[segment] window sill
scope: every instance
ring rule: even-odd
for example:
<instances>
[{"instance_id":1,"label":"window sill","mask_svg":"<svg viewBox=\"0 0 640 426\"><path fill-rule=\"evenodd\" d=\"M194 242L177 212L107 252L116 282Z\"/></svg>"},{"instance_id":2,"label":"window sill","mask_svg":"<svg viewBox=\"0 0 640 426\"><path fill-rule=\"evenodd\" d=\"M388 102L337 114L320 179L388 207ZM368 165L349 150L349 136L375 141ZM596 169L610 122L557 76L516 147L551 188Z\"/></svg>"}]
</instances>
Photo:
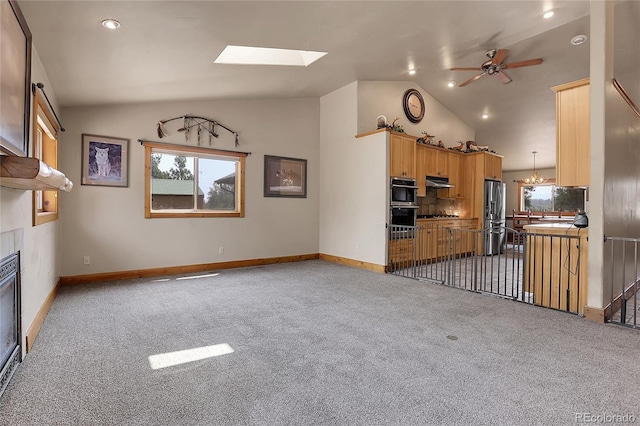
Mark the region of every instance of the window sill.
<instances>
[{"instance_id":1,"label":"window sill","mask_svg":"<svg viewBox=\"0 0 640 426\"><path fill-rule=\"evenodd\" d=\"M217 217L244 217L243 213L237 212L204 212L190 211L192 212L177 211L155 212L151 211L151 212L144 216L147 218L194 218Z\"/></svg>"}]
</instances>

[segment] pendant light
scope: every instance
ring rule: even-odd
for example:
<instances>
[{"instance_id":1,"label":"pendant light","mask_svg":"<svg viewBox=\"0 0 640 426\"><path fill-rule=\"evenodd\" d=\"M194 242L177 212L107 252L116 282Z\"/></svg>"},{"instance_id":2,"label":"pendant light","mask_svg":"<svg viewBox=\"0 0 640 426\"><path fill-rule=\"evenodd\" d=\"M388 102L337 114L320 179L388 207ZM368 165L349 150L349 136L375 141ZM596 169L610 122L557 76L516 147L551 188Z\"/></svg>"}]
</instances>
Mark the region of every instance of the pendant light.
<instances>
[{"instance_id":1,"label":"pendant light","mask_svg":"<svg viewBox=\"0 0 640 426\"><path fill-rule=\"evenodd\" d=\"M537 184L541 184L545 182L546 180L537 174L536 167L535 157L537 153L537 151L532 151L532 153L534 157L534 165L533 174L529 177L523 180L524 183L533 185Z\"/></svg>"}]
</instances>

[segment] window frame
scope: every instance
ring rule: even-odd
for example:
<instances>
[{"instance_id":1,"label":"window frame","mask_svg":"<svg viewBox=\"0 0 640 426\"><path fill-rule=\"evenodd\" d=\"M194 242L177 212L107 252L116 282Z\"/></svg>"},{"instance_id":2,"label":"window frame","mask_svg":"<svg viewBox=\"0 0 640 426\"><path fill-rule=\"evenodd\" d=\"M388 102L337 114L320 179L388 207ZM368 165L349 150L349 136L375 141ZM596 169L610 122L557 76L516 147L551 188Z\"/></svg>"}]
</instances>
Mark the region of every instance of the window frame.
<instances>
[{"instance_id":1,"label":"window frame","mask_svg":"<svg viewBox=\"0 0 640 426\"><path fill-rule=\"evenodd\" d=\"M559 187L564 188L557 185L555 178L551 178L540 184L528 184L522 180L518 180L518 201L519 211L527 211L524 205L524 196L523 189L524 187L547 186L552 186L552 196L551 200L552 204L550 211L556 211L555 204L555 189ZM587 192L585 188L585 193L584 206L586 206L587 196Z\"/></svg>"},{"instance_id":2,"label":"window frame","mask_svg":"<svg viewBox=\"0 0 640 426\"><path fill-rule=\"evenodd\" d=\"M37 90L36 90L33 96L33 121L32 126L33 144L32 157L37 158L51 167L57 169L58 165L58 142L60 129L57 123L44 100ZM58 190L32 190L32 224L35 226L57 220L59 217ZM39 123L38 120L40 113L45 116L54 134L55 138L50 138ZM47 211L39 208L41 203L46 201L50 202ZM41 139L37 135L42 135ZM44 146L46 141L48 146Z\"/></svg>"},{"instance_id":3,"label":"window frame","mask_svg":"<svg viewBox=\"0 0 640 426\"><path fill-rule=\"evenodd\" d=\"M145 218L178 218L231 217L244 217L245 207L245 166L247 153L181 145L176 145L164 143L143 142L145 150L145 198L144 202L145 214ZM171 151L177 155L183 155L197 158L200 153L204 158L214 156L230 158L238 162L237 185L236 191L237 199L237 211L225 211L221 210L217 211L192 209L182 209L159 211L155 211L151 209L151 171L152 167L151 156L155 150L164 151Z\"/></svg>"}]
</instances>

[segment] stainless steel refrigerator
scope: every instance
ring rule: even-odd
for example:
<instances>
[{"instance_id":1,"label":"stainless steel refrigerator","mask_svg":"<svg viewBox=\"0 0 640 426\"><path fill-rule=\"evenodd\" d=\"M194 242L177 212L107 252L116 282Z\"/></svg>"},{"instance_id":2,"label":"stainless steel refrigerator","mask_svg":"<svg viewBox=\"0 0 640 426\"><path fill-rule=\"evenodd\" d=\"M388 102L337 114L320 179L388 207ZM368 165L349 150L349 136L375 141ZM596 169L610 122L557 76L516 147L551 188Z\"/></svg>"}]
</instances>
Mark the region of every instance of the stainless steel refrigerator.
<instances>
[{"instance_id":1,"label":"stainless steel refrigerator","mask_svg":"<svg viewBox=\"0 0 640 426\"><path fill-rule=\"evenodd\" d=\"M494 255L502 252L506 237L505 225L506 184L497 181L485 180L484 191L484 202L483 227L485 230L483 251L485 255Z\"/></svg>"}]
</instances>

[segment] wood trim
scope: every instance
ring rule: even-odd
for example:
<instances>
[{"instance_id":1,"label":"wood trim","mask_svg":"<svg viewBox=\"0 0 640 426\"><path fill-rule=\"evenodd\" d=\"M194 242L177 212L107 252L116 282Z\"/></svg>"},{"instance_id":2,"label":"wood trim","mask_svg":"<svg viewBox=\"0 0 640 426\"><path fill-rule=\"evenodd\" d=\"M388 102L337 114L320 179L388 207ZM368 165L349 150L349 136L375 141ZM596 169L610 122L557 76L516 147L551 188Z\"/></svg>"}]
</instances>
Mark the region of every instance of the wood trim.
<instances>
[{"instance_id":1,"label":"wood trim","mask_svg":"<svg viewBox=\"0 0 640 426\"><path fill-rule=\"evenodd\" d=\"M613 81L613 85L618 92L638 118L640 118L640 108L635 104L631 98L628 93L620 83L614 78Z\"/></svg>"},{"instance_id":2,"label":"wood trim","mask_svg":"<svg viewBox=\"0 0 640 426\"><path fill-rule=\"evenodd\" d=\"M172 144L159 142L142 141L142 143L145 148L149 147L163 150L183 152L196 153L211 155L219 155L227 157L236 156L240 158L245 158L250 154L246 152L226 150L211 148L198 147L187 145Z\"/></svg>"},{"instance_id":3,"label":"wood trim","mask_svg":"<svg viewBox=\"0 0 640 426\"><path fill-rule=\"evenodd\" d=\"M322 260L328 261L342 265L364 269L380 273L385 273L385 266L367 262L352 259L320 253L319 258Z\"/></svg>"},{"instance_id":4,"label":"wood trim","mask_svg":"<svg viewBox=\"0 0 640 426\"><path fill-rule=\"evenodd\" d=\"M571 82L566 83L551 87L551 91L557 92L573 88L582 86L590 83L590 79L588 78L589 77L582 79Z\"/></svg>"},{"instance_id":5,"label":"wood trim","mask_svg":"<svg viewBox=\"0 0 640 426\"><path fill-rule=\"evenodd\" d=\"M144 166L144 179L145 191L144 189L145 196L144 200L145 218L151 218L151 192L150 188L151 168L151 152L152 150L150 146L146 145L144 147L145 151Z\"/></svg>"},{"instance_id":6,"label":"wood trim","mask_svg":"<svg viewBox=\"0 0 640 426\"><path fill-rule=\"evenodd\" d=\"M136 270L122 271L61 277L61 285L85 284L97 282L150 277L217 270L282 263L311 260L320 258L317 253L269 258L252 259L212 263L177 266Z\"/></svg>"},{"instance_id":7,"label":"wood trim","mask_svg":"<svg viewBox=\"0 0 640 426\"><path fill-rule=\"evenodd\" d=\"M206 212L202 211L194 212L190 211L178 212L174 213L167 212L163 213L149 212L149 216L145 215L146 218L191 218L195 217L199 218L210 217L244 217L244 214L241 212L228 213L222 212Z\"/></svg>"},{"instance_id":8,"label":"wood trim","mask_svg":"<svg viewBox=\"0 0 640 426\"><path fill-rule=\"evenodd\" d=\"M44 301L27 331L26 338L26 352L29 352L34 343L38 333L54 301L62 282L62 278L59 278L55 286Z\"/></svg>"},{"instance_id":9,"label":"wood trim","mask_svg":"<svg viewBox=\"0 0 640 426\"><path fill-rule=\"evenodd\" d=\"M605 310L601 308L597 308L586 306L584 306L584 318L590 321L600 323L606 323Z\"/></svg>"}]
</instances>

